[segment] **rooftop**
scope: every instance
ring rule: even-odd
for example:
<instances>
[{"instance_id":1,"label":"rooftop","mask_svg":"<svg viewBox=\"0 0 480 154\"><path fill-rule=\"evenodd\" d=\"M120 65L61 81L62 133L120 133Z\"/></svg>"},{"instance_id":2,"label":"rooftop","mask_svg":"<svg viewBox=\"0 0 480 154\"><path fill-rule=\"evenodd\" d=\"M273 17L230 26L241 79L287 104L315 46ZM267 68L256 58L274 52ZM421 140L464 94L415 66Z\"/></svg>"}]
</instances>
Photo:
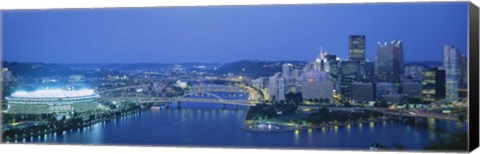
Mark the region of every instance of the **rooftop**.
<instances>
[{"instance_id":1,"label":"rooftop","mask_svg":"<svg viewBox=\"0 0 480 154\"><path fill-rule=\"evenodd\" d=\"M44 90L28 91L18 91L12 94L11 97L31 98L59 98L78 97L94 95L95 94L94 90L90 89L72 90L52 89L42 89Z\"/></svg>"}]
</instances>

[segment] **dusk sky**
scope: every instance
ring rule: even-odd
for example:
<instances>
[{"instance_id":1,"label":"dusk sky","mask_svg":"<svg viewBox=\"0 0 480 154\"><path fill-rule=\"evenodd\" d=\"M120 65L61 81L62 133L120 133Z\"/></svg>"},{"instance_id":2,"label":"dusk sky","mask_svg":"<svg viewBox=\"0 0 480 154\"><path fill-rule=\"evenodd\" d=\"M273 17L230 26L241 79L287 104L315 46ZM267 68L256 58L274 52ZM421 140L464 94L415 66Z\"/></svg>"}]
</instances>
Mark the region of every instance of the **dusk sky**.
<instances>
[{"instance_id":1,"label":"dusk sky","mask_svg":"<svg viewBox=\"0 0 480 154\"><path fill-rule=\"evenodd\" d=\"M8 61L60 63L104 63L108 62L131 63L135 62L160 63L195 62L229 62L241 60L305 60L312 61L318 54L322 45L324 51L337 55L343 59L348 58L348 36L352 34L366 34L367 44L367 59L372 61L377 51L377 42L399 39L404 43L405 61L443 60L443 44L452 44L465 54L467 49L467 34L468 2L456 2L454 3L414 3L392 4L352 4L237 6L183 7L135 8L100 9L88 9L3 11L3 60Z\"/></svg>"}]
</instances>

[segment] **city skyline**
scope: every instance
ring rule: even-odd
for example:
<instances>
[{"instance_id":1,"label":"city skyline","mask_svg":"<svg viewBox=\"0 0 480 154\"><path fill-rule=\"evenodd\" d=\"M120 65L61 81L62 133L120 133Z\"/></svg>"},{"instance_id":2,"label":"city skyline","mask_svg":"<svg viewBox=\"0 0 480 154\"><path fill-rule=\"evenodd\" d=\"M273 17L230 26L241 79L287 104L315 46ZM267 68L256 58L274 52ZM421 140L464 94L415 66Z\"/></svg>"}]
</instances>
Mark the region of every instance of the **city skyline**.
<instances>
[{"instance_id":1,"label":"city skyline","mask_svg":"<svg viewBox=\"0 0 480 154\"><path fill-rule=\"evenodd\" d=\"M372 63L377 52L377 42L388 42L397 38L404 42L405 61L443 61L443 44L453 44L462 54L466 53L467 32L462 25L466 26L467 3L420 3L416 4L382 4L308 5L276 6L229 6L225 8L215 7L186 7L125 9L22 11L6 11L3 16L4 46L3 53L4 61L60 63L169 63L202 62L222 63L243 60L289 60L312 61L321 49L337 56L344 60L348 58L349 50L348 39L350 35L366 35L366 59ZM261 13L257 16L241 16L245 13ZM415 17L405 14L406 11L417 13ZM371 24L382 21L396 24ZM351 6L356 8L350 12L346 12ZM416 7L424 9L419 12ZM419 31L426 35L418 35ZM135 18L137 15L145 18ZM445 16L438 14L444 12ZM281 17L288 16L288 19Z\"/></svg>"},{"instance_id":2,"label":"city skyline","mask_svg":"<svg viewBox=\"0 0 480 154\"><path fill-rule=\"evenodd\" d=\"M1 142L9 144L24 143L59 144L239 147L246 148L351 149L379 151L385 150L466 151L469 147L470 123L469 104L471 97L470 69L475 68L470 63L467 47L470 4L462 2L436 3L406 3L234 6L94 9L6 11L1 13L3 63L0 71L2 128Z\"/></svg>"}]
</instances>

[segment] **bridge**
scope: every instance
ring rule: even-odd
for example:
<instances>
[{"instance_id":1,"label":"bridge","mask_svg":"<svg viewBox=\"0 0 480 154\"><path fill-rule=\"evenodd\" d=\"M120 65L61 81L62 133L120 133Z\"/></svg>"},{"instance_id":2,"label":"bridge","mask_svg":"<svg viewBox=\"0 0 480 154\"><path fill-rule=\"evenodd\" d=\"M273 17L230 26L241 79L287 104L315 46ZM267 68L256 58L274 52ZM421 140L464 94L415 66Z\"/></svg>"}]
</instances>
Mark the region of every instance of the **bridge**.
<instances>
[{"instance_id":1,"label":"bridge","mask_svg":"<svg viewBox=\"0 0 480 154\"><path fill-rule=\"evenodd\" d=\"M172 102L177 103L183 102L194 103L217 103L225 105L226 104L234 105L247 106L254 106L259 103L261 103L259 101L249 100L239 100L225 99L213 93L202 91L200 92L191 92L179 97L101 97L102 100L111 101L129 101L137 103L155 103L159 102L170 103ZM209 98L203 97L192 98L191 96L209 96Z\"/></svg>"},{"instance_id":2,"label":"bridge","mask_svg":"<svg viewBox=\"0 0 480 154\"><path fill-rule=\"evenodd\" d=\"M236 85L226 85L228 86L222 85L202 84L198 84L200 85L195 85L190 88L190 91L199 91L218 92L225 92L238 93L242 93L246 92L245 90ZM135 85L120 87L110 89L106 90L99 90L98 93L101 94L107 93L110 92L126 90L131 89L136 89L147 88L151 86L147 84L142 84L144 85Z\"/></svg>"},{"instance_id":3,"label":"bridge","mask_svg":"<svg viewBox=\"0 0 480 154\"><path fill-rule=\"evenodd\" d=\"M110 92L119 91L126 90L134 88L137 89L144 88L148 88L149 86L148 84L145 84L141 85L137 85L127 86L114 88L106 90L99 90L98 93L100 94L104 94Z\"/></svg>"},{"instance_id":4,"label":"bridge","mask_svg":"<svg viewBox=\"0 0 480 154\"><path fill-rule=\"evenodd\" d=\"M190 90L193 91L199 91L216 92L223 92L238 93L242 93L246 92L246 91L235 85L226 85L228 86L220 85L215 85L209 84L203 85L205 84L198 84L200 85L196 85L192 86Z\"/></svg>"},{"instance_id":5,"label":"bridge","mask_svg":"<svg viewBox=\"0 0 480 154\"><path fill-rule=\"evenodd\" d=\"M129 101L137 103L157 103L161 102L166 103L177 103L178 106L181 102L196 103L214 103L221 104L224 106L228 104L238 106L254 106L259 103L261 103L260 98L256 93L244 85L239 85L237 84L224 86L226 85L202 84L198 84L191 87L184 96L172 97L157 97L135 96L107 96L108 92L120 91L134 88L137 89L144 88L148 88L149 85L145 84L146 85L137 85L121 87L100 91L98 92L102 95L101 99L107 101ZM241 93L248 93L249 97L248 100L239 100L229 99L223 98L212 92L218 92ZM195 97L200 96L202 97Z\"/></svg>"},{"instance_id":6,"label":"bridge","mask_svg":"<svg viewBox=\"0 0 480 154\"><path fill-rule=\"evenodd\" d=\"M151 97L102 97L101 99L105 100L114 101L131 101L137 103L150 103L163 102L168 103L173 102L178 103L182 102L195 103L211 103L228 104L233 105L250 106L254 106L258 103L256 101L242 100L224 100L208 98L171 98Z\"/></svg>"},{"instance_id":7,"label":"bridge","mask_svg":"<svg viewBox=\"0 0 480 154\"><path fill-rule=\"evenodd\" d=\"M368 110L377 111L383 113L387 115L390 115L402 117L421 118L429 118L445 120L457 120L459 119L455 116L443 114L428 112L415 111L407 110L396 110L377 108L363 108L364 110Z\"/></svg>"}]
</instances>

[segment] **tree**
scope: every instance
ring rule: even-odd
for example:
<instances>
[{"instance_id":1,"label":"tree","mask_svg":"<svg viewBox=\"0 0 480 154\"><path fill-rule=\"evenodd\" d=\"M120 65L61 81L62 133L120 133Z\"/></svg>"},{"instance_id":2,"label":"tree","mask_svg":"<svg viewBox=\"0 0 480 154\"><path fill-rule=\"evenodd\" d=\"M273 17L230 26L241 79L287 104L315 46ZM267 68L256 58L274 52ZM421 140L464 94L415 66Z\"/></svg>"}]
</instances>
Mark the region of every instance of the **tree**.
<instances>
[{"instance_id":1,"label":"tree","mask_svg":"<svg viewBox=\"0 0 480 154\"><path fill-rule=\"evenodd\" d=\"M349 102L345 102L344 105L346 107L352 107L352 106Z\"/></svg>"},{"instance_id":2,"label":"tree","mask_svg":"<svg viewBox=\"0 0 480 154\"><path fill-rule=\"evenodd\" d=\"M288 103L299 104L303 102L303 100L302 93L296 93L290 92L286 94L285 97L285 101Z\"/></svg>"}]
</instances>

